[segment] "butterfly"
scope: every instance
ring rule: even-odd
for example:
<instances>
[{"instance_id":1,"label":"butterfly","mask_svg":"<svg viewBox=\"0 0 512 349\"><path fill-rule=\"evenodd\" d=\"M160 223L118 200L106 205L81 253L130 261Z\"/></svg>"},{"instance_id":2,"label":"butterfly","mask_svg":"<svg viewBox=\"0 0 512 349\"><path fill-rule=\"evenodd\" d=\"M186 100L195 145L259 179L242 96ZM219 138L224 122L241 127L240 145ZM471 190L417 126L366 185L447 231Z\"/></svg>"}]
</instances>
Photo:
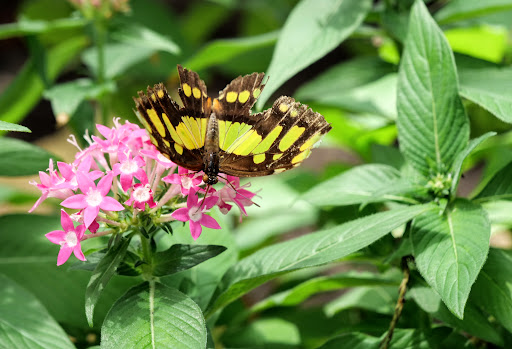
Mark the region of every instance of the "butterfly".
<instances>
[{"instance_id":1,"label":"butterfly","mask_svg":"<svg viewBox=\"0 0 512 349\"><path fill-rule=\"evenodd\" d=\"M259 113L251 114L251 109L264 87L264 73L254 73L236 78L221 91L218 98L212 99L208 96L206 86L197 73L177 65L180 83L178 92L183 106L179 106L170 96L162 83L157 84L152 88L148 86L146 94L140 91L134 100L136 105L136 114L149 133L151 141L162 154L178 165L189 170L204 172L203 181L209 185L217 183L219 173L240 177L264 176L282 172L296 167L309 156L313 147L331 128L322 115L286 96L279 97L269 109Z\"/></svg>"}]
</instances>

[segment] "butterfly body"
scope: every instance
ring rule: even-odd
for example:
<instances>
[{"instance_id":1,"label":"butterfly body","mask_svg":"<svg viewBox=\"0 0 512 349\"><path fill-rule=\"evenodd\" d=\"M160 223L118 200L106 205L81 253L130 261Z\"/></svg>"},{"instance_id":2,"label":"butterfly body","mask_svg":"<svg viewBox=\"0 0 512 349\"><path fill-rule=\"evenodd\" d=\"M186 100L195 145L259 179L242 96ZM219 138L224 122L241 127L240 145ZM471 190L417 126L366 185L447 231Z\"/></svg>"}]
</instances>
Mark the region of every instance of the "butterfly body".
<instances>
[{"instance_id":1,"label":"butterfly body","mask_svg":"<svg viewBox=\"0 0 512 349\"><path fill-rule=\"evenodd\" d=\"M140 91L135 99L137 115L148 131L153 143L161 153L179 166L195 171L204 171L204 182L210 184L216 183L218 174L222 173L239 177L263 176L281 172L298 166L310 153L312 148L331 127L320 114L286 96L279 97L271 108L259 113L251 114L251 109L264 87L263 81L264 73L255 73L234 79L213 101L208 97L205 84L196 73L178 66L178 70L181 86L178 92L183 104L181 108L169 95L162 83L148 88L147 95Z\"/></svg>"}]
</instances>

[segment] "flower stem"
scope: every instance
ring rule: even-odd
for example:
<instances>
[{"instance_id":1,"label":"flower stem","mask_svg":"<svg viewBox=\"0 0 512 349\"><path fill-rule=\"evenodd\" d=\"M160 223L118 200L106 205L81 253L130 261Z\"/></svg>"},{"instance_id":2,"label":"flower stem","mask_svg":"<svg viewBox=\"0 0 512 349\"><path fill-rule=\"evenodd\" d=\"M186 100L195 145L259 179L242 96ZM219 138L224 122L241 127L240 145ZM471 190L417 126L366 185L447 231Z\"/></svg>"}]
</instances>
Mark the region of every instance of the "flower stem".
<instances>
[{"instance_id":1,"label":"flower stem","mask_svg":"<svg viewBox=\"0 0 512 349\"><path fill-rule=\"evenodd\" d=\"M145 280L151 280L153 279L152 272L152 256L150 247L149 243L149 239L148 239L141 234L139 234L140 236L142 250L144 263L142 266L143 273L142 275Z\"/></svg>"},{"instance_id":2,"label":"flower stem","mask_svg":"<svg viewBox=\"0 0 512 349\"><path fill-rule=\"evenodd\" d=\"M402 258L402 262L403 278L399 287L399 296L395 307L395 311L392 319L390 325L389 329L386 335L380 344L380 349L388 349L393 335L393 333L404 306L404 299L405 293L407 289L407 284L409 280L410 275L410 271L408 265L408 257L406 256Z\"/></svg>"},{"instance_id":3,"label":"flower stem","mask_svg":"<svg viewBox=\"0 0 512 349\"><path fill-rule=\"evenodd\" d=\"M102 89L106 79L105 68L105 45L107 33L105 19L99 16L93 20L94 39L97 52L97 71L96 82L98 86ZM108 122L108 107L106 97L103 93L98 99L98 101L100 110L99 117L101 123L107 126Z\"/></svg>"},{"instance_id":4,"label":"flower stem","mask_svg":"<svg viewBox=\"0 0 512 349\"><path fill-rule=\"evenodd\" d=\"M107 230L95 233L84 235L82 239L80 240L82 241L86 240L90 238L94 238L111 234L115 231L111 229L109 230Z\"/></svg>"}]
</instances>

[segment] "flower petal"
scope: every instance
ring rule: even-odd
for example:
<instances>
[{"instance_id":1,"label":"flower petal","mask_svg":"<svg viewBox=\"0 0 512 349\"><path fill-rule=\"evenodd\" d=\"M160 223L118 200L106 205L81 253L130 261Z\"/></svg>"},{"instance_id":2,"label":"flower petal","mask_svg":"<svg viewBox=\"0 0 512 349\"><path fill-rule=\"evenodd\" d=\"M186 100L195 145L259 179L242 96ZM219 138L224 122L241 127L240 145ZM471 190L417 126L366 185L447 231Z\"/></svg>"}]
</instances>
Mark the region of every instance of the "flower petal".
<instances>
[{"instance_id":1,"label":"flower petal","mask_svg":"<svg viewBox=\"0 0 512 349\"><path fill-rule=\"evenodd\" d=\"M65 232L73 231L75 230L73 222L67 212L61 209L61 224L64 229Z\"/></svg>"},{"instance_id":2,"label":"flower petal","mask_svg":"<svg viewBox=\"0 0 512 349\"><path fill-rule=\"evenodd\" d=\"M202 225L208 228L215 229L221 229L221 227L215 219L209 215L203 214L200 221L198 222Z\"/></svg>"},{"instance_id":3,"label":"flower petal","mask_svg":"<svg viewBox=\"0 0 512 349\"><path fill-rule=\"evenodd\" d=\"M82 193L87 194L90 188L95 188L96 186L86 173L82 172L77 172L76 175L78 186L82 192Z\"/></svg>"},{"instance_id":4,"label":"flower petal","mask_svg":"<svg viewBox=\"0 0 512 349\"><path fill-rule=\"evenodd\" d=\"M108 172L99 182L97 186L97 188L103 196L106 196L110 190L112 185L113 174L112 172Z\"/></svg>"},{"instance_id":5,"label":"flower petal","mask_svg":"<svg viewBox=\"0 0 512 349\"><path fill-rule=\"evenodd\" d=\"M100 207L96 206L89 206L85 208L83 213L84 217L84 223L86 227L89 227L94 220L95 220L98 215Z\"/></svg>"},{"instance_id":6,"label":"flower petal","mask_svg":"<svg viewBox=\"0 0 512 349\"><path fill-rule=\"evenodd\" d=\"M177 220L185 222L189 220L190 219L189 216L188 211L190 211L186 208L179 208L172 213L171 216Z\"/></svg>"},{"instance_id":7,"label":"flower petal","mask_svg":"<svg viewBox=\"0 0 512 349\"><path fill-rule=\"evenodd\" d=\"M64 240L66 233L65 231L59 230L55 230L45 234L45 237L51 242L55 244L59 244Z\"/></svg>"},{"instance_id":8,"label":"flower petal","mask_svg":"<svg viewBox=\"0 0 512 349\"><path fill-rule=\"evenodd\" d=\"M79 243L73 248L73 252L77 259L78 259L82 261L86 261L86 259L81 249L81 244Z\"/></svg>"},{"instance_id":9,"label":"flower petal","mask_svg":"<svg viewBox=\"0 0 512 349\"><path fill-rule=\"evenodd\" d=\"M76 194L64 200L61 204L61 206L74 209L81 209L87 207L88 205L85 200L85 195L83 194Z\"/></svg>"},{"instance_id":10,"label":"flower petal","mask_svg":"<svg viewBox=\"0 0 512 349\"><path fill-rule=\"evenodd\" d=\"M124 210L124 206L118 202L118 201L111 197L107 196L105 196L99 206L99 208L100 208L106 211L120 211Z\"/></svg>"},{"instance_id":11,"label":"flower petal","mask_svg":"<svg viewBox=\"0 0 512 349\"><path fill-rule=\"evenodd\" d=\"M199 222L195 222L191 221L188 223L190 224L190 228L191 234L194 240L198 240L196 239L201 235L202 231L202 227L200 223Z\"/></svg>"},{"instance_id":12,"label":"flower petal","mask_svg":"<svg viewBox=\"0 0 512 349\"><path fill-rule=\"evenodd\" d=\"M73 250L73 248L69 247L66 245L64 245L60 250L58 254L57 261L57 266L59 266L65 263L69 258Z\"/></svg>"}]
</instances>

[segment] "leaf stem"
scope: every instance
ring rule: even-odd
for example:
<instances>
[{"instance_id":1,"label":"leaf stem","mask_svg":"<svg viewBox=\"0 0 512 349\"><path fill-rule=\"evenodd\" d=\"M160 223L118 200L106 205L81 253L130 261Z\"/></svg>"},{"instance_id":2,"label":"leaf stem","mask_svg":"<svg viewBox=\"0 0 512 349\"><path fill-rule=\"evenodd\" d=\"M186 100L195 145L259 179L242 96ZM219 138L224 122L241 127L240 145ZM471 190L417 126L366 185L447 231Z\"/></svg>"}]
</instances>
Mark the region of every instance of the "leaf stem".
<instances>
[{"instance_id":1,"label":"leaf stem","mask_svg":"<svg viewBox=\"0 0 512 349\"><path fill-rule=\"evenodd\" d=\"M407 284L409 280L410 275L410 271L408 265L408 257L406 256L402 258L402 262L403 278L399 287L399 296L395 307L395 311L392 319L390 325L389 329L386 335L380 344L380 349L388 349L393 335L393 333L404 306L404 299L405 293L407 289Z\"/></svg>"}]
</instances>

